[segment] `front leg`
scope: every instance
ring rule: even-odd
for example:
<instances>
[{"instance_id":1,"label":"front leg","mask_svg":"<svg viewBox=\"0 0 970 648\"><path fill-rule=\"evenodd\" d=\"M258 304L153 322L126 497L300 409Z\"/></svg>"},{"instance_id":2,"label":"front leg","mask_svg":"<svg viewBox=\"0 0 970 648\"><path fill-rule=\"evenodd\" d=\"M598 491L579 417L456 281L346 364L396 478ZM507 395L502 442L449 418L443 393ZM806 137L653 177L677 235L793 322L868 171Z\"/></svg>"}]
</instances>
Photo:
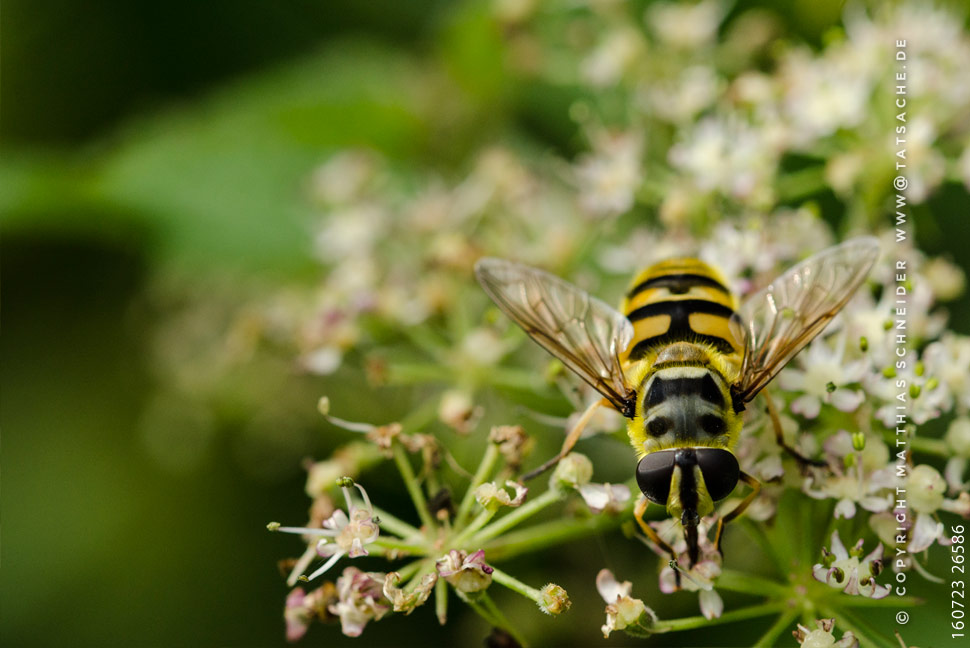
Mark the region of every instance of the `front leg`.
<instances>
[{"instance_id":1,"label":"front leg","mask_svg":"<svg viewBox=\"0 0 970 648\"><path fill-rule=\"evenodd\" d=\"M681 586L681 572L677 564L677 557L672 547L659 537L657 533L643 518L649 504L649 502L646 498L641 496L634 510L634 516L637 523L650 540L656 544L659 548L670 556L670 562L675 574L675 584L678 591Z\"/></svg>"},{"instance_id":2,"label":"front leg","mask_svg":"<svg viewBox=\"0 0 970 648\"><path fill-rule=\"evenodd\" d=\"M770 418L773 427L776 440L779 446L791 455L799 464L802 469L803 475L806 471L808 466L819 467L825 467L828 465L823 461L814 460L806 457L785 442L780 417L771 397L769 395L765 389L762 394L766 403L766 411Z\"/></svg>"},{"instance_id":3,"label":"front leg","mask_svg":"<svg viewBox=\"0 0 970 648\"><path fill-rule=\"evenodd\" d=\"M579 439L586 426L592 418L598 408L607 404L606 399L601 399L591 404L584 412L573 428L567 435L560 452L540 466L522 476L519 481L524 483L540 475L553 467L567 455L569 454Z\"/></svg>"},{"instance_id":4,"label":"front leg","mask_svg":"<svg viewBox=\"0 0 970 648\"><path fill-rule=\"evenodd\" d=\"M721 543L723 530L725 525L736 518L744 512L761 490L761 485L758 480L744 472L740 472L740 480L752 488L752 491L746 496L742 502L729 513L719 519L715 539L715 546L719 554L723 557L723 553L721 549Z\"/></svg>"}]
</instances>

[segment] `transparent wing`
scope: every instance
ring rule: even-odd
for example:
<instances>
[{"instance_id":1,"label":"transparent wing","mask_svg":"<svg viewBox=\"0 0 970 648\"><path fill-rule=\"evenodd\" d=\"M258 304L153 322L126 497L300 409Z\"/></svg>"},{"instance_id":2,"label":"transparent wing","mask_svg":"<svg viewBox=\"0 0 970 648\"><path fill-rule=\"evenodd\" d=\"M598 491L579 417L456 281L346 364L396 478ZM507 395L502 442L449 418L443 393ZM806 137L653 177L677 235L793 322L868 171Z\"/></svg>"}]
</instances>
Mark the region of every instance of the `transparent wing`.
<instances>
[{"instance_id":1,"label":"transparent wing","mask_svg":"<svg viewBox=\"0 0 970 648\"><path fill-rule=\"evenodd\" d=\"M765 288L747 298L741 306L732 322L733 333L745 342L745 353L738 383L734 387L735 397L744 402L752 400L793 357L818 334L848 301L867 276L878 255L878 241L872 237L860 237L824 250L793 267Z\"/></svg>"},{"instance_id":2,"label":"transparent wing","mask_svg":"<svg viewBox=\"0 0 970 648\"><path fill-rule=\"evenodd\" d=\"M626 384L618 354L628 346L633 335L633 328L627 318L606 304L567 282L541 270L497 258L482 258L476 263L475 272L480 284L497 305L538 343L603 395L625 416L633 417L636 393Z\"/></svg>"}]
</instances>

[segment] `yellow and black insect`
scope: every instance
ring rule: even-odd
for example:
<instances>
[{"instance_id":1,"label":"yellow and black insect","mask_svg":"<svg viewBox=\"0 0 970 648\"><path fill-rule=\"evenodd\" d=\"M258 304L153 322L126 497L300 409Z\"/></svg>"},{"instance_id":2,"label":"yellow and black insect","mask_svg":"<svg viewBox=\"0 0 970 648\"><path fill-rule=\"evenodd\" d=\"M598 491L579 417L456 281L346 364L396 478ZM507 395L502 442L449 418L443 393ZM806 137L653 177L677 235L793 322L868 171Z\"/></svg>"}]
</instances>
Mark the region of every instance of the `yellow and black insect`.
<instances>
[{"instance_id":1,"label":"yellow and black insect","mask_svg":"<svg viewBox=\"0 0 970 648\"><path fill-rule=\"evenodd\" d=\"M605 397L591 406L569 434L560 454L525 478L553 465L572 448L597 405L608 404L627 417L628 435L638 457L636 477L643 496L636 509L637 522L653 541L673 556L674 552L642 519L649 501L665 506L668 513L683 524L691 566L698 560L698 523L743 480L752 490L740 505L719 520L715 542L719 551L723 525L741 514L761 489L758 481L741 470L733 452L741 431L743 409L801 349L811 341L848 301L867 276L878 255L878 242L872 236L853 239L813 255L740 304L721 275L709 265L695 258L671 259L648 267L636 276L618 311L566 281L540 270L497 258L483 258L475 265L476 276L486 292L526 333ZM776 424L777 441L803 463L809 461L784 444Z\"/></svg>"}]
</instances>

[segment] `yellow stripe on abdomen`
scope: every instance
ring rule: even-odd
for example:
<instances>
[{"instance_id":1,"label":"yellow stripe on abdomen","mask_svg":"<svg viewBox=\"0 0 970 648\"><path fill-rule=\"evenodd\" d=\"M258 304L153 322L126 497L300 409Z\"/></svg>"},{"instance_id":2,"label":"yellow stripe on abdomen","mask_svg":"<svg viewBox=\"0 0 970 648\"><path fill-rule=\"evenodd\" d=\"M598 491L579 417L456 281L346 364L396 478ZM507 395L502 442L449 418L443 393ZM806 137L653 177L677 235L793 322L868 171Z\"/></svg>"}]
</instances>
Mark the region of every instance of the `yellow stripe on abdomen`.
<instances>
[{"instance_id":1,"label":"yellow stripe on abdomen","mask_svg":"<svg viewBox=\"0 0 970 648\"><path fill-rule=\"evenodd\" d=\"M634 337L624 359L635 361L643 357L653 349L682 341L704 344L724 355L739 355L743 348L730 331L729 321L738 305L719 274L708 265L696 259L671 259L647 268L635 278L620 309L634 325Z\"/></svg>"}]
</instances>

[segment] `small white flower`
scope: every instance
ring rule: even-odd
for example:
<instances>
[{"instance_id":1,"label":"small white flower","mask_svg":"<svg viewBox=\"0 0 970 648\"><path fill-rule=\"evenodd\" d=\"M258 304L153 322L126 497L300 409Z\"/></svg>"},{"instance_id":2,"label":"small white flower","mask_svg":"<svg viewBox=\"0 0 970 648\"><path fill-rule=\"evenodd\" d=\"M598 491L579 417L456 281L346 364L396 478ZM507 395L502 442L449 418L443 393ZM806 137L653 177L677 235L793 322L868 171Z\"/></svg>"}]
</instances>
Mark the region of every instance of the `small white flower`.
<instances>
[{"instance_id":1,"label":"small white flower","mask_svg":"<svg viewBox=\"0 0 970 648\"><path fill-rule=\"evenodd\" d=\"M326 204L346 204L359 198L369 183L373 182L380 169L380 160L373 153L363 150L348 150L335 155L314 171L311 180L311 193L316 200Z\"/></svg>"},{"instance_id":2,"label":"small white flower","mask_svg":"<svg viewBox=\"0 0 970 648\"><path fill-rule=\"evenodd\" d=\"M367 623L372 620L379 620L391 610L391 605L383 593L383 585L386 578L384 573L363 572L354 567L347 567L337 582L338 602L329 607L330 612L340 617L342 634L352 637L359 637Z\"/></svg>"},{"instance_id":3,"label":"small white flower","mask_svg":"<svg viewBox=\"0 0 970 648\"><path fill-rule=\"evenodd\" d=\"M689 178L695 187L703 193L717 192L734 199L754 204L766 204L777 168L777 161L781 150L770 129L757 127L738 115L720 115L705 117L687 130L681 140L670 149L668 156L670 163Z\"/></svg>"},{"instance_id":4,"label":"small white flower","mask_svg":"<svg viewBox=\"0 0 970 648\"><path fill-rule=\"evenodd\" d=\"M642 36L636 29L626 27L611 31L600 45L587 57L582 62L580 67L582 76L589 84L595 87L605 87L614 85L622 79L624 72L638 61L642 60L645 47Z\"/></svg>"},{"instance_id":5,"label":"small white flower","mask_svg":"<svg viewBox=\"0 0 970 648\"><path fill-rule=\"evenodd\" d=\"M633 206L636 192L642 180L641 159L643 144L643 137L636 133L609 134L604 132L593 135L593 153L580 158L575 171L580 193L580 202L584 209L596 215L612 215L626 212Z\"/></svg>"},{"instance_id":6,"label":"small white flower","mask_svg":"<svg viewBox=\"0 0 970 648\"><path fill-rule=\"evenodd\" d=\"M595 483L587 483L577 488L580 494L591 510L595 513L607 512L616 513L624 509L631 496L630 490L625 484Z\"/></svg>"},{"instance_id":7,"label":"small white flower","mask_svg":"<svg viewBox=\"0 0 970 648\"><path fill-rule=\"evenodd\" d=\"M348 512L338 509L323 524L323 528L293 527L282 527L276 524L271 525L272 530L288 533L295 533L312 537L321 537L314 543L317 555L328 559L323 565L308 576L306 580L312 580L326 572L342 557L346 555L352 558L369 555L365 546L376 540L379 535L379 527L373 519L373 507L365 490L348 477L344 477L340 481ZM358 489L363 500L363 506L359 506L352 500L350 488L351 484ZM304 566L302 560L297 567L301 570ZM298 575L294 572L291 576L291 580Z\"/></svg>"},{"instance_id":8,"label":"small white flower","mask_svg":"<svg viewBox=\"0 0 970 648\"><path fill-rule=\"evenodd\" d=\"M460 434L468 434L477 422L483 412L482 408L476 406L467 391L460 389L449 389L442 394L438 409L438 419Z\"/></svg>"},{"instance_id":9,"label":"small white flower","mask_svg":"<svg viewBox=\"0 0 970 648\"><path fill-rule=\"evenodd\" d=\"M908 547L910 553L918 553L927 549L935 542L944 545L952 544L944 534L944 525L936 518L936 512L941 509L965 515L970 512L970 497L963 493L955 500L945 498L946 482L936 469L926 464L922 464L914 467L909 474L906 486L912 511L916 513L916 518L913 524Z\"/></svg>"},{"instance_id":10,"label":"small white flower","mask_svg":"<svg viewBox=\"0 0 970 648\"><path fill-rule=\"evenodd\" d=\"M863 540L859 540L850 552L845 549L836 530L831 537L831 552L823 547L823 562L813 566L813 575L815 579L850 595L857 595L875 599L885 598L890 593L891 587L876 584L874 578L881 572L883 549L881 544L860 560L862 552Z\"/></svg>"},{"instance_id":11,"label":"small white flower","mask_svg":"<svg viewBox=\"0 0 970 648\"><path fill-rule=\"evenodd\" d=\"M634 636L644 636L649 634L650 629L658 620L657 615L640 600L631 596L632 583L628 581L619 583L609 569L602 569L596 577L596 584L598 592L607 604L606 608L607 622L601 627L604 637L609 637L610 633L617 630L623 630Z\"/></svg>"},{"instance_id":12,"label":"small white flower","mask_svg":"<svg viewBox=\"0 0 970 648\"><path fill-rule=\"evenodd\" d=\"M318 375L328 375L334 373L340 366L343 355L340 349L331 345L325 345L301 357L301 363L304 368L311 373Z\"/></svg>"},{"instance_id":13,"label":"small white flower","mask_svg":"<svg viewBox=\"0 0 970 648\"><path fill-rule=\"evenodd\" d=\"M525 486L518 482L510 480L505 482L506 488L512 488L515 494L512 498L506 489L499 487L495 482L485 482L478 487L475 492L475 499L485 508L504 506L517 507L521 505L525 498L528 490Z\"/></svg>"},{"instance_id":14,"label":"small white flower","mask_svg":"<svg viewBox=\"0 0 970 648\"><path fill-rule=\"evenodd\" d=\"M816 338L799 356L798 362L802 369L786 368L779 377L779 384L782 389L801 393L791 404L792 411L810 419L816 418L820 412L822 402L829 403L841 411L852 412L863 402L865 395L860 389L845 386L861 382L866 372L866 363L862 361L847 361L845 357L846 337L843 330L832 340Z\"/></svg>"},{"instance_id":15,"label":"small white flower","mask_svg":"<svg viewBox=\"0 0 970 648\"><path fill-rule=\"evenodd\" d=\"M811 630L799 624L793 634L802 648L858 648L859 643L851 631L846 631L840 640L836 641L832 632L834 628L834 619L816 620L817 629Z\"/></svg>"},{"instance_id":16,"label":"small white flower","mask_svg":"<svg viewBox=\"0 0 970 648\"><path fill-rule=\"evenodd\" d=\"M710 44L716 35L718 28L726 13L727 7L717 0L704 0L695 4L684 4L664 1L651 3L646 11L646 20L654 35L663 42L678 48L687 49L694 49Z\"/></svg>"},{"instance_id":17,"label":"small white flower","mask_svg":"<svg viewBox=\"0 0 970 648\"><path fill-rule=\"evenodd\" d=\"M667 83L660 83L650 87L647 91L646 99L651 109L660 117L672 123L687 124L698 114L713 103L722 89L723 82L712 68L707 66L692 66L685 69L678 79Z\"/></svg>"},{"instance_id":18,"label":"small white flower","mask_svg":"<svg viewBox=\"0 0 970 648\"><path fill-rule=\"evenodd\" d=\"M893 466L889 464L889 450L880 439L867 439L863 450L857 454L852 445L852 436L844 429L825 441L824 448L833 472L825 475L815 475L806 479L802 491L812 498L819 499L833 498L838 500L834 513L835 518L854 518L857 504L872 512L885 511L892 506L893 499L892 490L895 486L895 475Z\"/></svg>"},{"instance_id":19,"label":"small white flower","mask_svg":"<svg viewBox=\"0 0 970 648\"><path fill-rule=\"evenodd\" d=\"M493 568L485 563L483 549L471 554L460 550L451 550L448 554L438 560L436 566L438 574L459 591L466 593L478 592L487 588L492 582Z\"/></svg>"}]
</instances>

